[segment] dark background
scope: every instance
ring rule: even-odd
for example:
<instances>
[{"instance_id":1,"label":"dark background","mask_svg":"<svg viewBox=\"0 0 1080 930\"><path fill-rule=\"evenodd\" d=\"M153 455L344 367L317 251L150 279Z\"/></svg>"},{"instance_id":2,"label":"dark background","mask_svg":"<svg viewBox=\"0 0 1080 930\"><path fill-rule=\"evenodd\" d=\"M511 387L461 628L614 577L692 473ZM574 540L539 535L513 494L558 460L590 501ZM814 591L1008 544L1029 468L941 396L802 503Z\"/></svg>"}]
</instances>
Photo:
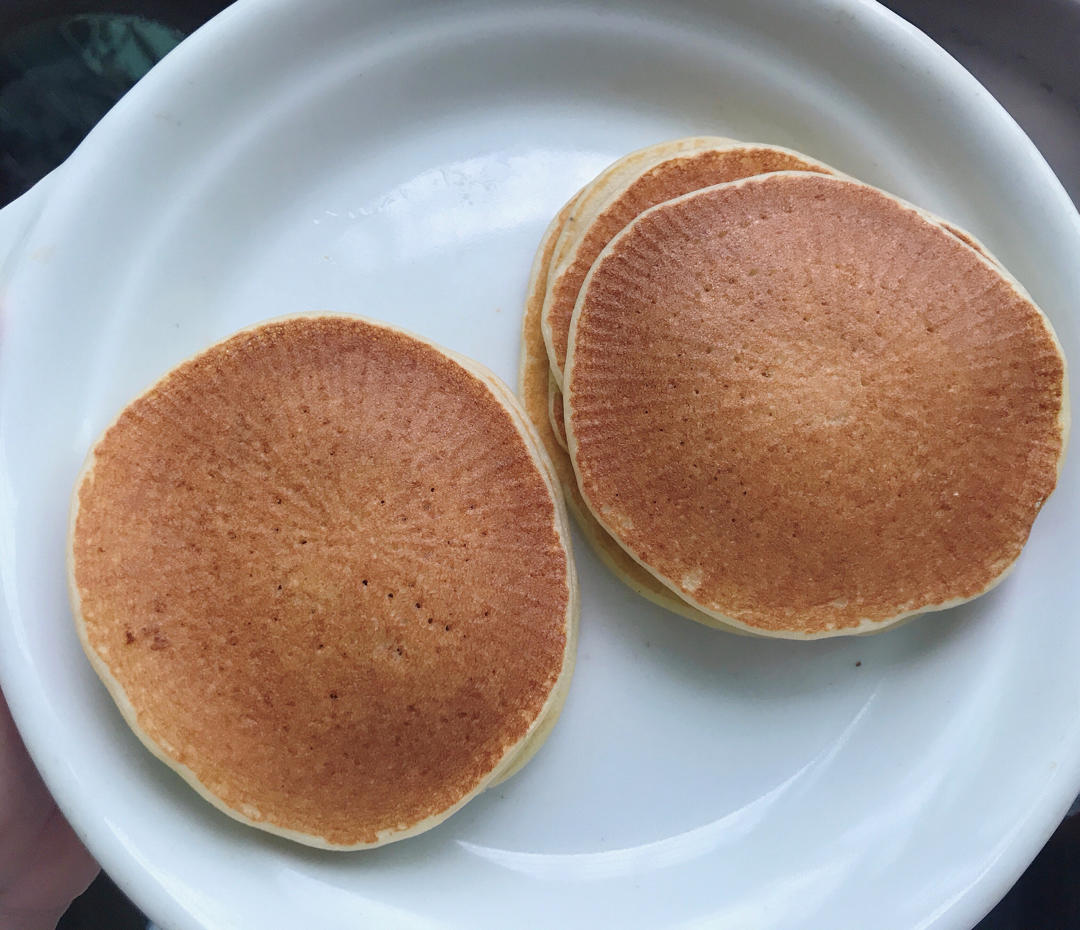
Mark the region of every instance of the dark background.
<instances>
[{"instance_id":1,"label":"dark background","mask_svg":"<svg viewBox=\"0 0 1080 930\"><path fill-rule=\"evenodd\" d=\"M0 206L15 198L63 160L118 98L179 41L226 5L212 0L0 0ZM997 97L1037 144L1075 201L1080 203L1080 0L884 0L887 5L924 31L956 57ZM1080 816L1069 816L1012 891L979 926L979 930L1080 930L1080 831ZM72 905L59 930L144 930L148 922L104 874Z\"/></svg>"}]
</instances>

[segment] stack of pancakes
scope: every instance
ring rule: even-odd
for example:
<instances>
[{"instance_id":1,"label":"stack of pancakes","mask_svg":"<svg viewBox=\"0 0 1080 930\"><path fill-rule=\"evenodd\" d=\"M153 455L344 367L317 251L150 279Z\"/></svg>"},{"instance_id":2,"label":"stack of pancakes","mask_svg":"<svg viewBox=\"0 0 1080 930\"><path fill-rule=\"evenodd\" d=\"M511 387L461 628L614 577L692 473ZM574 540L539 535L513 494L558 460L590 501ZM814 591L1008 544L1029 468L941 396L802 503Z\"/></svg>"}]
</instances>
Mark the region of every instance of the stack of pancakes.
<instances>
[{"instance_id":1,"label":"stack of pancakes","mask_svg":"<svg viewBox=\"0 0 1080 930\"><path fill-rule=\"evenodd\" d=\"M807 638L877 631L921 612L952 606L988 591L1014 563L1060 471L1068 427L1064 357L1049 322L1020 284L971 235L909 204L792 150L715 138L694 138L652 146L617 161L572 199L547 228L534 262L525 308L520 391L583 531L604 561L634 589L660 605L710 626L755 635Z\"/></svg>"},{"instance_id":2,"label":"stack of pancakes","mask_svg":"<svg viewBox=\"0 0 1080 930\"><path fill-rule=\"evenodd\" d=\"M145 744L211 802L240 820L309 845L338 849L377 845L420 832L438 823L491 783L512 774L537 750L559 713L572 672L578 598L562 500L547 457L508 389L484 368L399 330L355 317L316 315L279 319L238 333L172 370L124 409L94 447L76 486L69 543L70 593L82 645L127 720Z\"/></svg>"}]
</instances>

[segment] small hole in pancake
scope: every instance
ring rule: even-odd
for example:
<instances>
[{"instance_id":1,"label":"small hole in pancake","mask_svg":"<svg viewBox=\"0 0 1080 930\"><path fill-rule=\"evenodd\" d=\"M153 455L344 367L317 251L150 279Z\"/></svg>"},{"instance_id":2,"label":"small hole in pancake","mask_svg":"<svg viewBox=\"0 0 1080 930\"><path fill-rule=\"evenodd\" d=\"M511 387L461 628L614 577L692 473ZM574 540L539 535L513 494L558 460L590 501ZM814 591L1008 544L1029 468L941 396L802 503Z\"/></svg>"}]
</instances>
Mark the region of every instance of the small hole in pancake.
<instances>
[{"instance_id":1,"label":"small hole in pancake","mask_svg":"<svg viewBox=\"0 0 1080 930\"><path fill-rule=\"evenodd\" d=\"M434 488L436 487L431 487L430 490L431 493L434 493L436 489Z\"/></svg>"},{"instance_id":2,"label":"small hole in pancake","mask_svg":"<svg viewBox=\"0 0 1080 930\"><path fill-rule=\"evenodd\" d=\"M280 583L277 587L277 590L280 591L282 590L282 586Z\"/></svg>"},{"instance_id":3,"label":"small hole in pancake","mask_svg":"<svg viewBox=\"0 0 1080 930\"><path fill-rule=\"evenodd\" d=\"M402 647L398 646L395 651L398 656L402 656L403 652Z\"/></svg>"},{"instance_id":4,"label":"small hole in pancake","mask_svg":"<svg viewBox=\"0 0 1080 930\"><path fill-rule=\"evenodd\" d=\"M277 497L275 501L275 503L279 505L282 504L282 498L278 497Z\"/></svg>"},{"instance_id":5,"label":"small hole in pancake","mask_svg":"<svg viewBox=\"0 0 1080 930\"><path fill-rule=\"evenodd\" d=\"M430 617L427 620L428 625L433 623L433 619L434 618Z\"/></svg>"},{"instance_id":6,"label":"small hole in pancake","mask_svg":"<svg viewBox=\"0 0 1080 930\"><path fill-rule=\"evenodd\" d=\"M444 631L450 631L451 628L449 624L448 624L444 626Z\"/></svg>"},{"instance_id":7,"label":"small hole in pancake","mask_svg":"<svg viewBox=\"0 0 1080 930\"><path fill-rule=\"evenodd\" d=\"M131 630L129 629L125 631L125 643L130 645L135 642L135 637Z\"/></svg>"},{"instance_id":8,"label":"small hole in pancake","mask_svg":"<svg viewBox=\"0 0 1080 930\"><path fill-rule=\"evenodd\" d=\"M278 533L276 532L280 532L280 527L275 526L274 528L273 526L273 532Z\"/></svg>"},{"instance_id":9,"label":"small hole in pancake","mask_svg":"<svg viewBox=\"0 0 1080 930\"><path fill-rule=\"evenodd\" d=\"M365 579L362 580L362 585L364 586L368 586L368 581Z\"/></svg>"},{"instance_id":10,"label":"small hole in pancake","mask_svg":"<svg viewBox=\"0 0 1080 930\"><path fill-rule=\"evenodd\" d=\"M319 650L323 650L325 647L324 643L318 643L317 648Z\"/></svg>"},{"instance_id":11,"label":"small hole in pancake","mask_svg":"<svg viewBox=\"0 0 1080 930\"><path fill-rule=\"evenodd\" d=\"M336 691L333 691L329 692L329 698L332 700L337 700L338 698L338 694Z\"/></svg>"},{"instance_id":12,"label":"small hole in pancake","mask_svg":"<svg viewBox=\"0 0 1080 930\"><path fill-rule=\"evenodd\" d=\"M388 593L387 596L388 599L393 599L393 593Z\"/></svg>"},{"instance_id":13,"label":"small hole in pancake","mask_svg":"<svg viewBox=\"0 0 1080 930\"><path fill-rule=\"evenodd\" d=\"M421 607L421 603L420 602L416 602L415 604L415 608L418 609L422 608Z\"/></svg>"},{"instance_id":14,"label":"small hole in pancake","mask_svg":"<svg viewBox=\"0 0 1080 930\"><path fill-rule=\"evenodd\" d=\"M385 504L385 500L381 498L379 502L381 506L382 505Z\"/></svg>"},{"instance_id":15,"label":"small hole in pancake","mask_svg":"<svg viewBox=\"0 0 1080 930\"><path fill-rule=\"evenodd\" d=\"M307 540L306 539L302 539L299 541L300 545L305 545L307 544Z\"/></svg>"}]
</instances>

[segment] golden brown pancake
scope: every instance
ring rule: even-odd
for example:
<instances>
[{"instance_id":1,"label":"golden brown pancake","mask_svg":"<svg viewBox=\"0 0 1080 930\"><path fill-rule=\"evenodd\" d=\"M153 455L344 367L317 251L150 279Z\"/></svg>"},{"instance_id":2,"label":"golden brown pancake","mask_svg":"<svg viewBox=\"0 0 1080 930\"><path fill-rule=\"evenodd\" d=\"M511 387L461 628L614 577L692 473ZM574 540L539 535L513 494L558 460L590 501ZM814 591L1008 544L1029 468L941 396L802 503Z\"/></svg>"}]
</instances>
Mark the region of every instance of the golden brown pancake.
<instances>
[{"instance_id":1,"label":"golden brown pancake","mask_svg":"<svg viewBox=\"0 0 1080 930\"><path fill-rule=\"evenodd\" d=\"M534 435L491 372L394 328L353 317L319 315L278 319L238 333L177 367L125 408L96 444L75 489L69 552L71 597L85 651L133 728L147 746L218 807L240 820L309 845L340 849L382 844L433 827L528 754L562 702L572 666L577 596L562 502Z\"/></svg>"},{"instance_id":2,"label":"golden brown pancake","mask_svg":"<svg viewBox=\"0 0 1080 930\"><path fill-rule=\"evenodd\" d=\"M588 222L579 222L575 228L564 233L560 243L563 253L557 264L549 273L548 290L542 312L542 324L550 361L557 384L561 386L570 322L581 286L593 262L612 238L643 211L657 204L702 188L766 172L794 169L831 173L832 169L808 156L772 145L728 142L663 156L646 165L644 170L629 170L618 175L620 182L599 185L602 203L594 209L595 216Z\"/></svg>"},{"instance_id":3,"label":"golden brown pancake","mask_svg":"<svg viewBox=\"0 0 1080 930\"><path fill-rule=\"evenodd\" d=\"M795 172L756 177L696 192L648 210L612 241L597 261L581 294L572 325L565 406L569 445L585 503L611 535L674 591L706 613L772 636L807 637L878 630L912 613L950 606L986 592L1014 562L1057 479L1067 428L1064 358L1048 321L1014 279L915 209L867 185L823 175Z\"/></svg>"},{"instance_id":4,"label":"golden brown pancake","mask_svg":"<svg viewBox=\"0 0 1080 930\"><path fill-rule=\"evenodd\" d=\"M678 597L626 553L597 522L581 499L572 465L566 452L557 441L549 414L547 385L550 374L546 350L540 328L540 315L548 266L559 234L574 204L572 199L556 216L543 236L534 260L526 297L519 368L519 392L524 410L548 456L558 480L563 488L568 506L593 549L608 568L634 591L661 607L714 628L743 632L697 610Z\"/></svg>"}]
</instances>

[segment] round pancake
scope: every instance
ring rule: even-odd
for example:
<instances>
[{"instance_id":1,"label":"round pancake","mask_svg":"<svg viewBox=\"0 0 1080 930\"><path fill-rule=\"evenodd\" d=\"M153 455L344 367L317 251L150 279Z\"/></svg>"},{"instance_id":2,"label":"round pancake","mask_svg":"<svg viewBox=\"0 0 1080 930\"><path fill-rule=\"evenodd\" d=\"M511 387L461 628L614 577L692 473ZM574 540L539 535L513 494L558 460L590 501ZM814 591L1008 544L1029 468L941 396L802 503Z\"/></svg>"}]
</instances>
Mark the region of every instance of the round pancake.
<instances>
[{"instance_id":1,"label":"round pancake","mask_svg":"<svg viewBox=\"0 0 1080 930\"><path fill-rule=\"evenodd\" d=\"M642 169L619 173L616 180L597 184L600 202L591 220L567 229L561 238L563 254L549 274L548 289L542 311L542 325L551 365L557 384L561 387L570 323L580 289L594 261L613 237L642 212L660 203L702 188L767 172L792 169L833 173L833 169L805 155L778 146L727 142L669 155L662 153Z\"/></svg>"},{"instance_id":2,"label":"round pancake","mask_svg":"<svg viewBox=\"0 0 1080 930\"><path fill-rule=\"evenodd\" d=\"M178 366L125 408L96 444L76 485L69 542L69 584L76 622L87 655L139 738L208 800L237 819L308 845L338 849L379 845L433 827L533 751L566 696L575 642L577 595L564 512L547 460L508 392L490 372L399 330L359 318L321 314L275 320L238 333Z\"/></svg>"},{"instance_id":3,"label":"round pancake","mask_svg":"<svg viewBox=\"0 0 1080 930\"><path fill-rule=\"evenodd\" d=\"M565 224L573 205L572 199L556 216L541 239L533 264L526 296L519 369L519 393L524 411L547 453L557 479L564 489L566 502L582 531L601 560L616 576L635 592L661 607L710 627L741 633L742 631L697 610L677 596L632 558L612 539L591 514L581 498L570 459L558 442L549 416L547 387L550 374L546 350L540 328L540 314L548 268L559 232Z\"/></svg>"},{"instance_id":4,"label":"round pancake","mask_svg":"<svg viewBox=\"0 0 1080 930\"><path fill-rule=\"evenodd\" d=\"M913 613L950 606L986 592L1016 560L1040 508L1056 484L1067 431L1064 357L1047 320L1014 279L914 208L859 182L793 171L761 176L696 192L648 210L610 243L592 269L574 313L564 402L569 446L584 500L607 531L658 578L704 612L767 635L801 638L878 630Z\"/></svg>"}]
</instances>

